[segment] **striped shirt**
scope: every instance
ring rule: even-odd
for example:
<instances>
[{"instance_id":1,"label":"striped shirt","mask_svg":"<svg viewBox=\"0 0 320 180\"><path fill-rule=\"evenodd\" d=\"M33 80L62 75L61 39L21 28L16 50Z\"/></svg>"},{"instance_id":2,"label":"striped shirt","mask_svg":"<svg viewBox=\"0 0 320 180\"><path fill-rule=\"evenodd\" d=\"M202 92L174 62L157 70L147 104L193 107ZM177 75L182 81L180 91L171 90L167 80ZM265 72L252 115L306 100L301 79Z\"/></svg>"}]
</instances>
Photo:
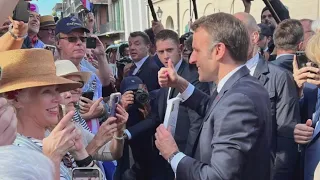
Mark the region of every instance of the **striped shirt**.
<instances>
[{"instance_id":1,"label":"striped shirt","mask_svg":"<svg viewBox=\"0 0 320 180\"><path fill-rule=\"evenodd\" d=\"M86 122L81 116L79 110L80 109L78 104L77 106L76 104L75 108L76 108L74 116L73 115L73 120L79 124L83 127L83 129L87 130L92 133L89 127Z\"/></svg>"}]
</instances>

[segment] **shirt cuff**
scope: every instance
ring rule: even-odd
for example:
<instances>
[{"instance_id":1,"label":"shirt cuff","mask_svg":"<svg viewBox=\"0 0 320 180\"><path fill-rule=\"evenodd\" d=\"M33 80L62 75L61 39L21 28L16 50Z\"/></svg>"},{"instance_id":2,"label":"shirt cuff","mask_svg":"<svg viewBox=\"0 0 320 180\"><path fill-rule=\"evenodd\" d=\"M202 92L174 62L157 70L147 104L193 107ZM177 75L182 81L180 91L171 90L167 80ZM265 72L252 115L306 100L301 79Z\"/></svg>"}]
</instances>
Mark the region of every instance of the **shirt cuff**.
<instances>
[{"instance_id":1,"label":"shirt cuff","mask_svg":"<svg viewBox=\"0 0 320 180\"><path fill-rule=\"evenodd\" d=\"M182 102L186 101L193 93L195 88L190 82L188 85L188 86L185 91L181 94L180 95L181 100L182 98Z\"/></svg>"},{"instance_id":2,"label":"shirt cuff","mask_svg":"<svg viewBox=\"0 0 320 180\"><path fill-rule=\"evenodd\" d=\"M175 174L176 174L177 168L179 163L186 155L184 153L180 152L178 153L172 158L171 162L171 166Z\"/></svg>"},{"instance_id":3,"label":"shirt cuff","mask_svg":"<svg viewBox=\"0 0 320 180\"><path fill-rule=\"evenodd\" d=\"M124 132L125 133L127 134L129 140L133 139L132 138L132 136L131 133L127 130L129 129L125 129Z\"/></svg>"}]
</instances>

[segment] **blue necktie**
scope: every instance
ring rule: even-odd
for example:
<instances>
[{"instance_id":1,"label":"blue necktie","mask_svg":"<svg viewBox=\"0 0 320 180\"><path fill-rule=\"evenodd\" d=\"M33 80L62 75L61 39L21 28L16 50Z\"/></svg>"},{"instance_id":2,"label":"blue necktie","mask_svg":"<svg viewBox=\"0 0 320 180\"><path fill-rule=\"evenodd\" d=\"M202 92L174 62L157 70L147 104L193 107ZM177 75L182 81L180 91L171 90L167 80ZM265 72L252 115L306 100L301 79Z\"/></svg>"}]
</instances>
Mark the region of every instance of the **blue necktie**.
<instances>
[{"instance_id":1,"label":"blue necktie","mask_svg":"<svg viewBox=\"0 0 320 180\"><path fill-rule=\"evenodd\" d=\"M319 123L320 111L320 89L318 89L318 94L316 106L315 111L315 115L313 119L312 118L313 124L315 127L314 134L313 132L313 137L320 132L320 124L316 125L317 123L318 121Z\"/></svg>"}]
</instances>

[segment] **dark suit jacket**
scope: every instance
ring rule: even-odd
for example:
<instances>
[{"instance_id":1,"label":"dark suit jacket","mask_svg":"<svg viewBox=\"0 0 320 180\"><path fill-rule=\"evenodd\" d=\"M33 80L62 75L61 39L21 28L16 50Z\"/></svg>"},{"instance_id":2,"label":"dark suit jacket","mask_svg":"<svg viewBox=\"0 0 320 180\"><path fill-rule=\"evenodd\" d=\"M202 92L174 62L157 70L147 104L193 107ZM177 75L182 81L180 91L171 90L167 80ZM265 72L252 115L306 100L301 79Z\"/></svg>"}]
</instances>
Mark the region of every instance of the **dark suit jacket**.
<instances>
[{"instance_id":1,"label":"dark suit jacket","mask_svg":"<svg viewBox=\"0 0 320 180\"><path fill-rule=\"evenodd\" d=\"M293 71L293 67L292 64L294 56L293 54L291 55L284 55L277 58L275 59L277 60L272 61L273 64L278 66L282 68L287 70L287 71L291 72L292 75Z\"/></svg>"},{"instance_id":2,"label":"dark suit jacket","mask_svg":"<svg viewBox=\"0 0 320 180\"><path fill-rule=\"evenodd\" d=\"M177 125L174 138L178 146L179 150L183 152L188 155L191 155L193 145L198 134L202 120L202 119L197 113L183 105L180 105L179 109ZM128 128L128 130L132 136L132 138L139 138L140 135L147 131L151 129L155 132L155 129L163 122L166 110L167 102L168 88L161 88L157 95L156 106L156 110L154 106L152 112L147 119L142 121L134 126ZM187 63L183 60L177 73L203 92L209 94L209 83L200 83L198 79L198 73L196 67ZM156 167L154 168L156 172L152 173L155 175L162 176L162 179L169 180L168 170L172 171L170 166L159 154L155 147L156 152L155 155L156 155L154 164ZM173 89L171 91L174 97L179 93ZM175 178L174 177L173 171L171 179Z\"/></svg>"},{"instance_id":3,"label":"dark suit jacket","mask_svg":"<svg viewBox=\"0 0 320 180\"><path fill-rule=\"evenodd\" d=\"M280 68L266 61L260 55L260 58L256 68L253 76L257 78L266 89L267 89L271 103L271 113L273 125L272 147L275 160L273 171L272 170L273 178L271 179L282 180L292 180L297 158L297 146L294 141L293 136L293 131L296 124L300 122L299 103L298 96L295 84L291 76L288 72L284 71Z\"/></svg>"},{"instance_id":4,"label":"dark suit jacket","mask_svg":"<svg viewBox=\"0 0 320 180\"><path fill-rule=\"evenodd\" d=\"M271 130L272 126L271 119L270 102L268 93L258 80L250 75L249 71L246 67L242 67L234 74L229 78L219 93L214 99L196 89L191 96L185 103L189 107L195 110L200 115L204 117L204 122L200 133L198 143L194 145L197 147L195 152L196 158L194 159L188 156L184 157L179 163L177 169L177 179L182 180L198 180L202 179L213 180L270 180L270 158Z\"/></svg>"},{"instance_id":5,"label":"dark suit jacket","mask_svg":"<svg viewBox=\"0 0 320 180\"><path fill-rule=\"evenodd\" d=\"M309 83L305 83L303 90L303 96L300 100L300 109L301 119L301 123L305 123L308 119L312 119L312 116L315 111L316 103L317 103L318 89L315 85Z\"/></svg>"}]
</instances>

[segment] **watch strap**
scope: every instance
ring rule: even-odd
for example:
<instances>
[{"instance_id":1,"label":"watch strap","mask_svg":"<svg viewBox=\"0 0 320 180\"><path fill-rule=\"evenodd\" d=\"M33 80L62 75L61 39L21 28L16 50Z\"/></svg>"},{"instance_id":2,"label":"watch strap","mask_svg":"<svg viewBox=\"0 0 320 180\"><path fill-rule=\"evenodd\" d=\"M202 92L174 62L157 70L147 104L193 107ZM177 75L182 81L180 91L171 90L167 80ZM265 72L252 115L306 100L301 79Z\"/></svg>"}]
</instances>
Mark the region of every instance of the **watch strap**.
<instances>
[{"instance_id":1,"label":"watch strap","mask_svg":"<svg viewBox=\"0 0 320 180\"><path fill-rule=\"evenodd\" d=\"M171 155L170 156L168 159L169 164L171 164L171 162L175 155L177 155L180 151L179 150L175 152Z\"/></svg>"}]
</instances>

